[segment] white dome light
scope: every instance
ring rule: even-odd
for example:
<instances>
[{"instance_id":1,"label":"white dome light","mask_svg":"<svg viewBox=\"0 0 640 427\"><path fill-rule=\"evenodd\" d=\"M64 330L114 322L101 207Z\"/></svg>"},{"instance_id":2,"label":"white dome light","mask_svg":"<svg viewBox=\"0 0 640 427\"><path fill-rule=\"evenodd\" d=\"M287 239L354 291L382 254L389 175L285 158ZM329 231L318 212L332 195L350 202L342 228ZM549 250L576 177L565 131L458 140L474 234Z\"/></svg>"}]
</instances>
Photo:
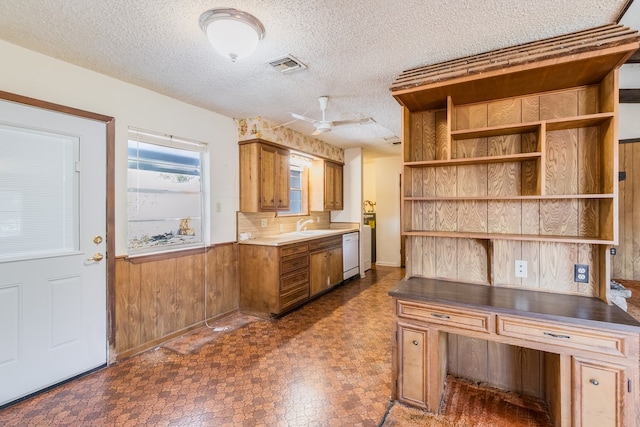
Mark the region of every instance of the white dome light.
<instances>
[{"instance_id":1,"label":"white dome light","mask_svg":"<svg viewBox=\"0 0 640 427\"><path fill-rule=\"evenodd\" d=\"M200 18L200 26L206 34L213 47L222 55L230 59L234 62L239 59L249 56L255 49L258 43L265 36L265 30L261 22L256 18L248 13L231 8L220 8L210 10L202 14Z\"/></svg>"}]
</instances>

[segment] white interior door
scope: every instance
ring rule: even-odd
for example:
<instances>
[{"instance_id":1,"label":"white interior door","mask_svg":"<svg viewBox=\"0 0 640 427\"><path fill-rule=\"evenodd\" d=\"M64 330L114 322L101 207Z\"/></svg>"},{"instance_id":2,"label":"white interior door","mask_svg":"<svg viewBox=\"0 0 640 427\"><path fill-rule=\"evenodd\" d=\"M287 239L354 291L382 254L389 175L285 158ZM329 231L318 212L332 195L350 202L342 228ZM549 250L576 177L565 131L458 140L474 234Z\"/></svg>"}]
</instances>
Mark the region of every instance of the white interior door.
<instances>
[{"instance_id":1,"label":"white interior door","mask_svg":"<svg viewBox=\"0 0 640 427\"><path fill-rule=\"evenodd\" d=\"M106 297L106 258L101 260L99 254L105 255L106 209L106 123L0 100L0 406L104 364L107 354Z\"/></svg>"}]
</instances>

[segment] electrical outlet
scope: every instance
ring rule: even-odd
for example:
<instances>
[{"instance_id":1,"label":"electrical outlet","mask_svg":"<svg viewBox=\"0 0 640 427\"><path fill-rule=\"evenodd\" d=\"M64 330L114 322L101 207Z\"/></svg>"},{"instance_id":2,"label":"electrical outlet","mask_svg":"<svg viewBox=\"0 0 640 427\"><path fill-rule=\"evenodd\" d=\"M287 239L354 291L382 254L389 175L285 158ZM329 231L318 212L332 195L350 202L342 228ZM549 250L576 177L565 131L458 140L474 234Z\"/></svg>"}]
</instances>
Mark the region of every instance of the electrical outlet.
<instances>
[{"instance_id":1,"label":"electrical outlet","mask_svg":"<svg viewBox=\"0 0 640 427\"><path fill-rule=\"evenodd\" d=\"M217 213L221 212L221 202L216 202L216 212L219 212Z\"/></svg>"},{"instance_id":2,"label":"electrical outlet","mask_svg":"<svg viewBox=\"0 0 640 427\"><path fill-rule=\"evenodd\" d=\"M521 278L525 278L528 276L527 265L527 261L521 260L516 260L515 263L515 276Z\"/></svg>"},{"instance_id":3,"label":"electrical outlet","mask_svg":"<svg viewBox=\"0 0 640 427\"><path fill-rule=\"evenodd\" d=\"M268 219L261 219L261 227L265 228L266 227L268 226Z\"/></svg>"},{"instance_id":4,"label":"electrical outlet","mask_svg":"<svg viewBox=\"0 0 640 427\"><path fill-rule=\"evenodd\" d=\"M587 265L575 264L574 267L574 281L580 283L589 283L589 266Z\"/></svg>"}]
</instances>

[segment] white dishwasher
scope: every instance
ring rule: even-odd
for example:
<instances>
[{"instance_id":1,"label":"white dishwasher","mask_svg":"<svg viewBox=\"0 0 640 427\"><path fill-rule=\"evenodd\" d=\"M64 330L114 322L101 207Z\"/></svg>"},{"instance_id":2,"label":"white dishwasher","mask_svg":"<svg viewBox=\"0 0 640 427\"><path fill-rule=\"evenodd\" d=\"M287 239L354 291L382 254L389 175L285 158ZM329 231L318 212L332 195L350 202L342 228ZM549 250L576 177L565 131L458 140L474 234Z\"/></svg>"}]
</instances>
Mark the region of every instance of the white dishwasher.
<instances>
[{"instance_id":1,"label":"white dishwasher","mask_svg":"<svg viewBox=\"0 0 640 427\"><path fill-rule=\"evenodd\" d=\"M343 281L355 275L359 274L359 232L354 232L352 233L343 234Z\"/></svg>"}]
</instances>

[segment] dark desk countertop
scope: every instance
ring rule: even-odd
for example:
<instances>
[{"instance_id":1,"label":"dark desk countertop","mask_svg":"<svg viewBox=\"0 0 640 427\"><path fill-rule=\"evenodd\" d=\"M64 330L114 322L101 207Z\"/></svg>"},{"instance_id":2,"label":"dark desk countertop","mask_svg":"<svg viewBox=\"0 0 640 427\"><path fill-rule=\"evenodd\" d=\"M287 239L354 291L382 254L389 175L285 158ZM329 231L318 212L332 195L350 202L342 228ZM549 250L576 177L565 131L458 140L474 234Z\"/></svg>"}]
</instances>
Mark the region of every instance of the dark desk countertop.
<instances>
[{"instance_id":1,"label":"dark desk countertop","mask_svg":"<svg viewBox=\"0 0 640 427\"><path fill-rule=\"evenodd\" d=\"M490 310L498 313L524 315L545 320L554 320L577 325L589 326L635 333L640 333L640 323L616 305L609 305L597 298L564 294L472 284L424 278L414 277L401 281L389 291L389 295L395 298L445 304L461 308Z\"/></svg>"}]
</instances>

